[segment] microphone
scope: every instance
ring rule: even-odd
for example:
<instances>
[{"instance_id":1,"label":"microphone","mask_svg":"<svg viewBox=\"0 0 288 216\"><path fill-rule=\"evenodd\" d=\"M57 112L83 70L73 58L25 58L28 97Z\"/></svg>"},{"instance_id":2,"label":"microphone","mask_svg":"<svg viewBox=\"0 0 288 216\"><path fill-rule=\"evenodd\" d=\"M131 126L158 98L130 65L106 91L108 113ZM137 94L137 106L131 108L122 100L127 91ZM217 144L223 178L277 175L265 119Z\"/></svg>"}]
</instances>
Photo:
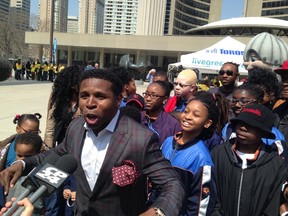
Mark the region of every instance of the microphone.
<instances>
[{"instance_id":1,"label":"microphone","mask_svg":"<svg viewBox=\"0 0 288 216\"><path fill-rule=\"evenodd\" d=\"M38 200L40 196L45 195L43 196L47 196L49 195L62 185L62 183L66 180L68 176L74 172L77 168L78 164L77 160L71 155L67 154L59 158L55 166L48 164L48 163L41 168L34 176L36 180L40 186L32 195L28 197L32 204ZM20 216L23 211L24 211L24 207L22 206L12 215L16 216Z\"/></svg>"},{"instance_id":2,"label":"microphone","mask_svg":"<svg viewBox=\"0 0 288 216\"><path fill-rule=\"evenodd\" d=\"M17 198L10 208L4 214L4 216L9 216L13 214L18 207L18 206L17 202L23 199L28 196L31 192L35 191L39 186L39 184L35 181L34 176L43 166L43 165L48 163L51 164L56 164L56 163L60 157L61 156L55 155L57 154L53 154L48 156L47 156L40 165L34 168L26 177L21 185L26 188L25 189L24 192L19 196Z\"/></svg>"}]
</instances>

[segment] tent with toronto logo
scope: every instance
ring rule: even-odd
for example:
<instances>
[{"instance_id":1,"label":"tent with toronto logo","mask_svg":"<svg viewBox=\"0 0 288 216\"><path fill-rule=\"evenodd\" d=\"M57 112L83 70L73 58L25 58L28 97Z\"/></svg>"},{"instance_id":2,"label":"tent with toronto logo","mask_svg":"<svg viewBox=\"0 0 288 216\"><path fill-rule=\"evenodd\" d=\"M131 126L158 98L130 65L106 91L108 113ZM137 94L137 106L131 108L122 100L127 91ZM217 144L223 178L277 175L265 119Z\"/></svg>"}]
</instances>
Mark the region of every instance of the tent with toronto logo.
<instances>
[{"instance_id":1,"label":"tent with toronto logo","mask_svg":"<svg viewBox=\"0 0 288 216\"><path fill-rule=\"evenodd\" d=\"M168 72L174 70L181 65L185 68L199 69L200 74L217 74L224 62L233 62L239 64L239 71L241 75L247 75L248 73L243 64L243 58L244 50L246 45L236 40L229 36L228 36L223 39L215 44L205 49L192 53L184 55L181 55L180 62L175 63L168 66Z\"/></svg>"}]
</instances>

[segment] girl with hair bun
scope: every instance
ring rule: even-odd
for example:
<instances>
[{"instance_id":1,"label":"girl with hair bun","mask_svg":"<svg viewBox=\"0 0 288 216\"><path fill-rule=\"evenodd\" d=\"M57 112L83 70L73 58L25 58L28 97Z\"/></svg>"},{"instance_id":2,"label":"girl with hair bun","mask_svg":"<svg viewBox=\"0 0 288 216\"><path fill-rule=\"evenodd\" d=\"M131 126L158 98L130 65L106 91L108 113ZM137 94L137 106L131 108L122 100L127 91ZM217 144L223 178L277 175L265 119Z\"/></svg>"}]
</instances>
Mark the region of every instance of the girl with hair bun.
<instances>
[{"instance_id":1,"label":"girl with hair bun","mask_svg":"<svg viewBox=\"0 0 288 216\"><path fill-rule=\"evenodd\" d=\"M34 132L38 134L42 133L41 132L39 128L40 124L39 118L40 120L42 116L39 112L34 114L23 114L21 115L17 114L13 120L13 123L16 124L16 133L2 141L0 141L0 151L1 149L0 156L0 171L1 171L12 164L16 159L16 155L14 145L15 147L15 140L18 134L22 134L28 132Z\"/></svg>"}]
</instances>

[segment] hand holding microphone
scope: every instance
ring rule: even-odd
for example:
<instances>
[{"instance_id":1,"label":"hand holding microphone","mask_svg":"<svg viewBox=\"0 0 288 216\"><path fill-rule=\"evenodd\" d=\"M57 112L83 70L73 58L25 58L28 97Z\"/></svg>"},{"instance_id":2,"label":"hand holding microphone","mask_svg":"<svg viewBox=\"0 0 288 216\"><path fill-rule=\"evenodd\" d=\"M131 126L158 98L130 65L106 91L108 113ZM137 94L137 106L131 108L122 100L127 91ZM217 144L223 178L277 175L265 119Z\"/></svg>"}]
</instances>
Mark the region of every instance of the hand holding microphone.
<instances>
[{"instance_id":1,"label":"hand holding microphone","mask_svg":"<svg viewBox=\"0 0 288 216\"><path fill-rule=\"evenodd\" d=\"M31 216L33 215L34 207L33 205L27 197L22 200L18 201L17 204L19 206L24 206L24 210L21 215L22 216ZM5 207L2 208L0 212L0 215L3 215L8 209L12 207L12 205L16 202L16 198L14 196L11 200L11 201L5 203Z\"/></svg>"},{"instance_id":2,"label":"hand holding microphone","mask_svg":"<svg viewBox=\"0 0 288 216\"><path fill-rule=\"evenodd\" d=\"M47 163L40 169L36 172L35 176L34 176L40 187L30 196L29 195L29 200L33 203L37 201L42 195L47 196L48 196L58 188L62 185L62 184L68 177L71 174L77 169L78 163L77 161L72 155L66 154L59 159L54 166ZM20 207L13 215L16 216L20 216L23 211L24 211L24 207Z\"/></svg>"},{"instance_id":3,"label":"hand holding microphone","mask_svg":"<svg viewBox=\"0 0 288 216\"><path fill-rule=\"evenodd\" d=\"M49 156L44 160L42 164L32 170L22 183L22 186L26 188L24 193L20 195L4 215L5 216L15 215L20 215L24 211L24 207L18 207L17 202L22 199L26 197L33 203L38 200L41 195L48 196L59 187L65 180L68 176L76 170L78 163L74 157L70 155L65 155L61 157L54 155ZM14 211L18 208L16 212Z\"/></svg>"}]
</instances>

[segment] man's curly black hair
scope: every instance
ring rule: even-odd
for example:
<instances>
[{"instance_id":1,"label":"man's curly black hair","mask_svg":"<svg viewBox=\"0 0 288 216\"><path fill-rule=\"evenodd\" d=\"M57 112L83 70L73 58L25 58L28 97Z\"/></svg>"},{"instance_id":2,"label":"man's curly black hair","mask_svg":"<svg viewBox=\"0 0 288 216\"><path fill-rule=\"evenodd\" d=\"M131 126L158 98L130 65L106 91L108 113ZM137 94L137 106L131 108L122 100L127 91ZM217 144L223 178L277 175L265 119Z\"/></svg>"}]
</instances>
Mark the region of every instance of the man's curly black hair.
<instances>
[{"instance_id":1,"label":"man's curly black hair","mask_svg":"<svg viewBox=\"0 0 288 216\"><path fill-rule=\"evenodd\" d=\"M75 101L78 102L79 94L80 78L83 70L80 66L74 65L73 66L69 66L63 69L58 75L54 82L52 89L51 99L50 104L50 108L54 107L52 115L53 120L55 121L56 125L62 121L62 126L67 127L72 120L73 113L71 111L71 101Z\"/></svg>"},{"instance_id":2,"label":"man's curly black hair","mask_svg":"<svg viewBox=\"0 0 288 216\"><path fill-rule=\"evenodd\" d=\"M81 78L81 82L86 79L97 78L95 79L100 79L108 81L112 84L112 91L116 97L122 93L123 85L123 83L117 75L109 69L94 69L92 70L84 71L82 76Z\"/></svg>"}]
</instances>

